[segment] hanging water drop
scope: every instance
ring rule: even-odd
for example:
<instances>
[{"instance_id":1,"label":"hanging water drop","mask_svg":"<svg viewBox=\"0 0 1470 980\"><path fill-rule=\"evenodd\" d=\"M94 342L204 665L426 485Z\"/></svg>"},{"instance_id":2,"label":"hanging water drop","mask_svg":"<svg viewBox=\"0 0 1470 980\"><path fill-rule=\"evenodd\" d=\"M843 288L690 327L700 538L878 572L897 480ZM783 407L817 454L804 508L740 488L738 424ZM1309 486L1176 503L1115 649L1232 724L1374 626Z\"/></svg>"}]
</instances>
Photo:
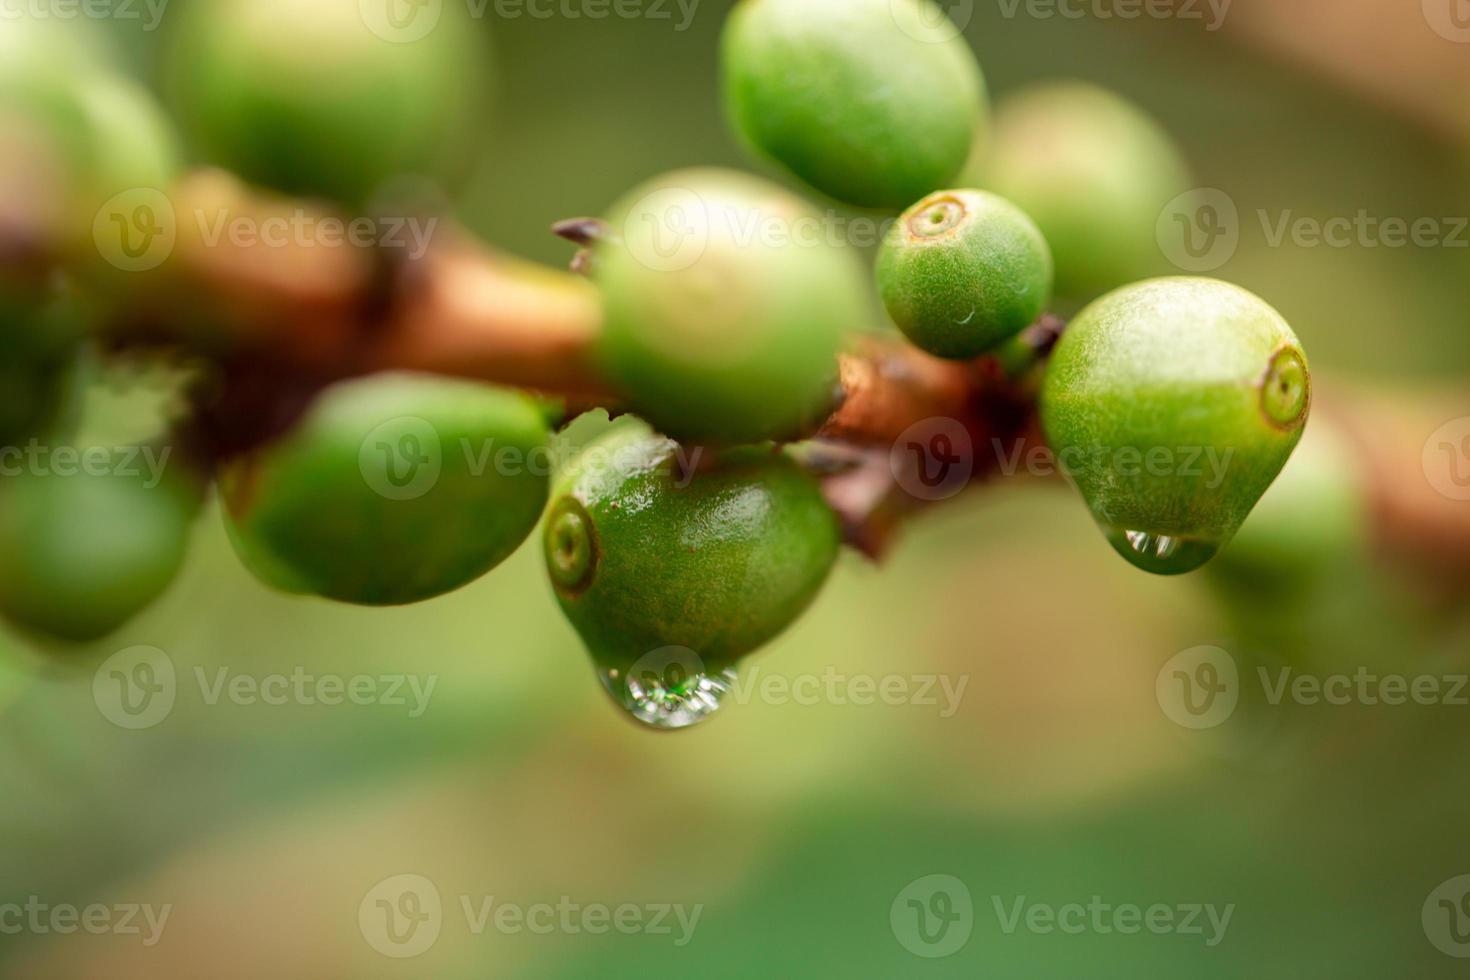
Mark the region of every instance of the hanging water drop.
<instances>
[{"instance_id":1,"label":"hanging water drop","mask_svg":"<svg viewBox=\"0 0 1470 980\"><path fill-rule=\"evenodd\" d=\"M1174 575L1190 572L1210 561L1220 550L1221 542L1211 539L1170 535L1129 529L1104 527L1104 532L1116 551L1136 567L1155 574Z\"/></svg>"},{"instance_id":2,"label":"hanging water drop","mask_svg":"<svg viewBox=\"0 0 1470 980\"><path fill-rule=\"evenodd\" d=\"M642 724L661 730L677 730L700 723L717 711L736 681L736 673L733 667L715 670L705 668L699 657L687 648L674 647L655 651L627 669L607 666L598 666L599 679L616 704Z\"/></svg>"}]
</instances>

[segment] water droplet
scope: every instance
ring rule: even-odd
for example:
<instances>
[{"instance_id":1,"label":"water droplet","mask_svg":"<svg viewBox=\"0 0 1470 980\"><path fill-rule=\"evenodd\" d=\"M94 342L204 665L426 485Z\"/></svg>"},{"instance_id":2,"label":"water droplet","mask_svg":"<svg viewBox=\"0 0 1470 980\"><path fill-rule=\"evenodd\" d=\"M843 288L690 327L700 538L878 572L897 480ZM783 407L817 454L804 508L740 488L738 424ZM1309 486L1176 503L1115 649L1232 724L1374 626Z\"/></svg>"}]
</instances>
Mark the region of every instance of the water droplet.
<instances>
[{"instance_id":1,"label":"water droplet","mask_svg":"<svg viewBox=\"0 0 1470 980\"><path fill-rule=\"evenodd\" d=\"M1116 528L1105 529L1108 540L1119 553L1133 565L1150 573L1162 575L1176 575L1193 571L1211 560L1220 551L1221 543L1213 538L1179 536Z\"/></svg>"},{"instance_id":2,"label":"water droplet","mask_svg":"<svg viewBox=\"0 0 1470 980\"><path fill-rule=\"evenodd\" d=\"M628 669L599 666L598 677L615 702L634 719L650 727L661 730L677 730L700 723L716 712L737 678L733 666L717 671L705 669L696 656L686 650L687 656L677 654L645 657Z\"/></svg>"}]
</instances>

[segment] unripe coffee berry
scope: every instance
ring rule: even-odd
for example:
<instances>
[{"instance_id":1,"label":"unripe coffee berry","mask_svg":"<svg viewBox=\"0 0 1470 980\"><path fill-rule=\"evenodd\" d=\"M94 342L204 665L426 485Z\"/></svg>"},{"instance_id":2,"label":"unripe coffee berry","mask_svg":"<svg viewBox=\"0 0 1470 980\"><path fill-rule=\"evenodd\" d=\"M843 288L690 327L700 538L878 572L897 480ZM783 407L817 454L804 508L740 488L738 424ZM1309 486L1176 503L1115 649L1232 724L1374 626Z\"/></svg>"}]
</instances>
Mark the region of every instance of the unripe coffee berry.
<instances>
[{"instance_id":1,"label":"unripe coffee berry","mask_svg":"<svg viewBox=\"0 0 1470 980\"><path fill-rule=\"evenodd\" d=\"M391 20L400 5L342 0L213 0L192 4L174 26L168 56L172 98L185 133L209 162L228 168L249 181L286 192L361 203L390 178L408 175L443 180L464 173L484 124L485 54L478 29L463 4L403 5L408 16L402 24Z\"/></svg>"},{"instance_id":2,"label":"unripe coffee berry","mask_svg":"<svg viewBox=\"0 0 1470 980\"><path fill-rule=\"evenodd\" d=\"M1033 222L1018 208L996 195L974 190L953 190L934 193L905 212L889 232L877 259L877 281L890 317L916 346L936 356L954 359L971 359L1006 341L1036 320L1051 297L1052 263L1047 243Z\"/></svg>"},{"instance_id":3,"label":"unripe coffee berry","mask_svg":"<svg viewBox=\"0 0 1470 980\"><path fill-rule=\"evenodd\" d=\"M1285 464L1301 436L1310 407L1311 385L1307 362L1293 331L1276 311L1248 291L1213 279L1171 278L1144 282L1112 292L1086 308L1068 327L1049 362L1041 396L1041 415L1047 438L1064 473L1075 482L1113 547L1137 566L1163 575L1187 572L1210 560L1232 537Z\"/></svg>"},{"instance_id":4,"label":"unripe coffee berry","mask_svg":"<svg viewBox=\"0 0 1470 980\"><path fill-rule=\"evenodd\" d=\"M29 468L0 478L0 614L23 629L65 641L89 643L115 631L159 597L173 581L183 563L191 524L199 504L196 488L166 468L159 475L100 473L85 468L69 475Z\"/></svg>"},{"instance_id":5,"label":"unripe coffee berry","mask_svg":"<svg viewBox=\"0 0 1470 980\"><path fill-rule=\"evenodd\" d=\"M827 196L850 204L876 208L901 209L934 189L952 184L963 168L985 113L985 84L974 55L942 9L930 0L742 0L731 13L721 42L727 111L736 130L751 145Z\"/></svg>"},{"instance_id":6,"label":"unripe coffee berry","mask_svg":"<svg viewBox=\"0 0 1470 980\"><path fill-rule=\"evenodd\" d=\"M580 634L610 692L635 718L657 727L683 727L713 711L724 688L720 678L742 658L778 635L808 607L827 577L839 548L839 527L817 484L786 455L764 448L736 449L690 473L695 460L682 458L680 448L634 419L582 451L577 464L560 478L547 516L543 543L548 570L561 607ZM655 682L627 674L652 664Z\"/></svg>"},{"instance_id":7,"label":"unripe coffee berry","mask_svg":"<svg viewBox=\"0 0 1470 980\"><path fill-rule=\"evenodd\" d=\"M362 605L399 605L423 600L460 588L502 562L528 536L540 516L549 483L548 427L537 403L521 394L471 383L410 374L386 374L340 383L325 391L294 430L280 441L226 466L219 477L227 525L242 562L263 581L277 588Z\"/></svg>"},{"instance_id":8,"label":"unripe coffee berry","mask_svg":"<svg viewBox=\"0 0 1470 980\"><path fill-rule=\"evenodd\" d=\"M990 137L966 175L968 181L1011 200L1035 220L1052 249L1056 270L1056 293L1083 303L1109 290L1170 270L1157 241L1157 221L1168 202L1191 187L1187 165L1173 140L1156 121L1128 101L1104 89L1080 82L1048 83L1013 95L998 107Z\"/></svg>"},{"instance_id":9,"label":"unripe coffee berry","mask_svg":"<svg viewBox=\"0 0 1470 980\"><path fill-rule=\"evenodd\" d=\"M837 376L836 355L845 333L860 328L869 316L861 267L847 250L813 233L822 220L805 202L767 181L731 171L697 169L671 173L631 191L610 213L611 225L622 237L599 247L597 280L606 304L601 356L607 370L638 412L662 431L679 439L737 444L791 436L808 418L826 413Z\"/></svg>"}]
</instances>

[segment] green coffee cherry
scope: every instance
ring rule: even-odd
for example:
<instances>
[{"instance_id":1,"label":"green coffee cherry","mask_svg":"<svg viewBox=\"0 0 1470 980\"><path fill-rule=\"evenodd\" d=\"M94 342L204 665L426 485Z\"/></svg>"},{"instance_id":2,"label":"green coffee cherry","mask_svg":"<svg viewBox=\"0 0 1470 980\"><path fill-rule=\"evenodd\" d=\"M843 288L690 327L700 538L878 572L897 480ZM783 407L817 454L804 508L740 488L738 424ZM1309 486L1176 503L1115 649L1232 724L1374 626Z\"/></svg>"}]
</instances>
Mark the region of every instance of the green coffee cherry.
<instances>
[{"instance_id":1,"label":"green coffee cherry","mask_svg":"<svg viewBox=\"0 0 1470 980\"><path fill-rule=\"evenodd\" d=\"M112 289L124 284L105 261L116 257L108 236L132 233L140 217L139 206L148 210L151 226L166 220L167 200L159 201L179 171L179 151L170 125L152 95L130 78L90 69L71 77L38 76L28 80L0 80L0 236L24 239L16 243L42 261L65 264L90 281L101 271L109 276L97 285Z\"/></svg>"},{"instance_id":2,"label":"green coffee cherry","mask_svg":"<svg viewBox=\"0 0 1470 980\"><path fill-rule=\"evenodd\" d=\"M807 608L826 579L839 547L839 527L815 482L785 455L762 447L736 450L690 477L677 445L632 420L587 448L558 483L544 529L544 551L551 580L562 609L581 635L610 693L632 716L654 727L682 727L702 719L717 707L737 661L778 635Z\"/></svg>"},{"instance_id":3,"label":"green coffee cherry","mask_svg":"<svg viewBox=\"0 0 1470 980\"><path fill-rule=\"evenodd\" d=\"M190 526L199 504L197 487L165 462L161 475L133 465L126 472L93 473L80 466L63 474L59 466L35 470L12 459L6 476L0 477L0 615L24 629L70 642L91 642L115 631L159 597L176 577L185 556Z\"/></svg>"},{"instance_id":4,"label":"green coffee cherry","mask_svg":"<svg viewBox=\"0 0 1470 980\"><path fill-rule=\"evenodd\" d=\"M1051 296L1052 264L1048 245L1033 222L1013 204L991 194L970 189L934 193L905 212L891 229L877 258L877 280L888 314L914 344L935 356L954 359L972 359L1013 337L1040 316Z\"/></svg>"},{"instance_id":5,"label":"green coffee cherry","mask_svg":"<svg viewBox=\"0 0 1470 980\"><path fill-rule=\"evenodd\" d=\"M1307 361L1291 329L1276 311L1246 290L1212 279L1171 278L1144 282L1115 291L1092 304L1071 323L1052 356L1041 393L1041 419L1062 470L1075 482L1114 548L1138 567L1161 574L1185 573L1205 563L1229 541L1286 462L1299 439L1309 411L1311 387Z\"/></svg>"},{"instance_id":6,"label":"green coffee cherry","mask_svg":"<svg viewBox=\"0 0 1470 980\"><path fill-rule=\"evenodd\" d=\"M836 380L836 354L844 334L866 321L862 271L850 253L824 240L819 217L800 200L768 182L734 172L696 169L671 173L631 192L610 214L623 241L600 246L597 278L606 302L601 354L608 372L639 412L662 431L680 439L738 444L788 436L808 418L824 415Z\"/></svg>"},{"instance_id":7,"label":"green coffee cherry","mask_svg":"<svg viewBox=\"0 0 1470 980\"><path fill-rule=\"evenodd\" d=\"M1167 203L1190 187L1188 168L1172 139L1151 117L1115 94L1083 83L1052 83L1018 93L998 108L989 145L981 148L967 173L969 181L1009 199L1034 219L1051 247L1056 267L1057 294L1082 303L1114 288L1169 270L1157 240L1157 221Z\"/></svg>"},{"instance_id":8,"label":"green coffee cherry","mask_svg":"<svg viewBox=\"0 0 1470 980\"><path fill-rule=\"evenodd\" d=\"M117 75L94 75L78 85L78 95L87 121L94 150L88 176L90 194L98 206L116 194L139 189L167 190L181 168L181 155L176 136L161 106L150 92L131 80Z\"/></svg>"},{"instance_id":9,"label":"green coffee cherry","mask_svg":"<svg viewBox=\"0 0 1470 980\"><path fill-rule=\"evenodd\" d=\"M361 605L409 604L452 591L483 575L511 554L531 532L546 500L550 465L547 424L535 401L520 394L470 383L406 374L387 374L339 383L323 393L296 429L277 443L225 466L219 478L231 538L243 563L269 586Z\"/></svg>"},{"instance_id":10,"label":"green coffee cherry","mask_svg":"<svg viewBox=\"0 0 1470 980\"><path fill-rule=\"evenodd\" d=\"M1210 568L1217 581L1245 591L1270 593L1275 599L1300 592L1366 555L1369 512L1362 464L1345 435L1329 418L1316 418L1306 430L1292 458L1252 512L1237 535Z\"/></svg>"},{"instance_id":11,"label":"green coffee cherry","mask_svg":"<svg viewBox=\"0 0 1470 980\"><path fill-rule=\"evenodd\" d=\"M736 130L754 149L780 163L811 186L836 200L864 207L900 209L937 188L951 185L962 170L985 113L985 83L972 51L933 0L742 0L729 16L721 42L726 110Z\"/></svg>"},{"instance_id":12,"label":"green coffee cherry","mask_svg":"<svg viewBox=\"0 0 1470 980\"><path fill-rule=\"evenodd\" d=\"M75 85L64 74L39 65L34 72L22 72L4 61L6 40L16 37L0 27L0 231L8 273L19 273L22 267L56 262L78 236L75 223L81 209L78 192L89 166L92 151L85 114L75 94ZM25 272L36 279L34 267Z\"/></svg>"},{"instance_id":13,"label":"green coffee cherry","mask_svg":"<svg viewBox=\"0 0 1470 980\"><path fill-rule=\"evenodd\" d=\"M206 157L251 181L283 191L362 203L386 180L403 174L445 180L465 172L476 135L484 128L485 52L464 4L406 5L410 17L403 24L370 15L398 9L393 3L362 4L355 0L210 0L191 5L176 25L168 60L173 100L186 133Z\"/></svg>"}]
</instances>

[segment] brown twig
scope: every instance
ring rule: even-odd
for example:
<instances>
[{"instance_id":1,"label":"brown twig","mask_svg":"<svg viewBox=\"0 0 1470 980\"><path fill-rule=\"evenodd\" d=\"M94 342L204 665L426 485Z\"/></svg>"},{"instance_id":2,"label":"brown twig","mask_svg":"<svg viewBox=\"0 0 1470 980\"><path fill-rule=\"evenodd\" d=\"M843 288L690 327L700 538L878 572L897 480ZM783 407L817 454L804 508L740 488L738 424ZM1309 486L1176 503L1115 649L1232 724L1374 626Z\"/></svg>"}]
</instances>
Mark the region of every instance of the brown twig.
<instances>
[{"instance_id":1,"label":"brown twig","mask_svg":"<svg viewBox=\"0 0 1470 980\"><path fill-rule=\"evenodd\" d=\"M382 370L418 370L526 388L565 397L573 407L617 406L618 394L597 369L595 349L601 328L600 297L583 276L526 264L488 251L459 229L440 229L425 255L403 256L346 242L272 247L204 241L190 215L221 211L258 222L306 209L325 215L321 206L259 195L218 171L188 177L174 192L179 244L151 287L139 290L141 314L118 326L122 344L213 324L203 343L226 375L208 388L197 438L214 441L214 455L239 451L280 433L320 386L338 378ZM912 492L905 447L934 436L925 424L957 427L953 462L975 483L993 476L1002 457L1019 444L1041 445L1034 414L1036 372L1026 369L1044 359L1064 329L1061 321L1047 316L1001 356L968 362L940 361L893 337L857 334L839 361L840 390L833 413L814 430L828 498L844 521L850 543L870 555L881 555L904 518L925 505L925 495ZM1413 426L1389 426L1390 415L1365 411L1355 416L1384 539L1458 575L1470 569L1470 505L1438 495L1415 478L1423 435ZM600 222L579 219L556 226L559 234L585 246L604 234Z\"/></svg>"}]
</instances>

